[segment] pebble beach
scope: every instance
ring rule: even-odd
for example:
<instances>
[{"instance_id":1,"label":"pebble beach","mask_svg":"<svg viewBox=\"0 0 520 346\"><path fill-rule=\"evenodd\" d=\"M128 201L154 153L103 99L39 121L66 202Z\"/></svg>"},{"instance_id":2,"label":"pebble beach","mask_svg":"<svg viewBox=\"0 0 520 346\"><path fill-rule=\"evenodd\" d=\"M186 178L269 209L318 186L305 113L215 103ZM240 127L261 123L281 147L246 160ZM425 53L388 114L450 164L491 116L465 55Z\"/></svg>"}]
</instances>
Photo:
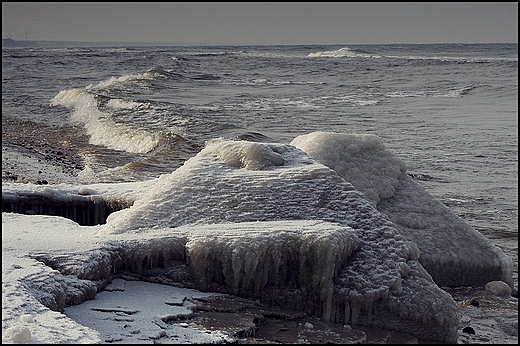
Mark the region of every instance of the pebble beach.
<instances>
[{"instance_id":1,"label":"pebble beach","mask_svg":"<svg viewBox=\"0 0 520 346\"><path fill-rule=\"evenodd\" d=\"M26 126L15 125L7 119L2 118L2 181L20 183L51 184L68 183L78 183L78 174L84 166L82 159L75 148L60 135L59 131L30 126L34 123L28 122Z\"/></svg>"}]
</instances>

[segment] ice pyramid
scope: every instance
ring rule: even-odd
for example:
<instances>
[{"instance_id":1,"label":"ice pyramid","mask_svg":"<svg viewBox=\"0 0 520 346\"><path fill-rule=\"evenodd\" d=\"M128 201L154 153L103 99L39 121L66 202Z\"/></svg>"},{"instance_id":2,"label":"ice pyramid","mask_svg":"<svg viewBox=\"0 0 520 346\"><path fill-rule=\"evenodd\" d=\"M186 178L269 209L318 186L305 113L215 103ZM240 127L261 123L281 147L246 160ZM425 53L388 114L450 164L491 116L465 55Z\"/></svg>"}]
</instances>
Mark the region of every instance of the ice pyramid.
<instances>
[{"instance_id":1,"label":"ice pyramid","mask_svg":"<svg viewBox=\"0 0 520 346\"><path fill-rule=\"evenodd\" d=\"M416 245L405 238L389 218L380 212L356 189L333 170L311 158L301 150L289 145L235 141L214 141L172 174L161 176L149 191L136 199L132 207L111 214L97 234L104 236L142 233L152 230L169 230L190 229L186 241L186 259L195 272L197 289L207 289L260 299L266 302L301 309L333 322L373 325L412 333L421 338L450 342L456 341L458 324L457 308L451 296L437 286L418 260L419 251ZM318 227L323 236L311 231L294 233L295 227L290 221L325 221L327 232ZM197 228L213 231L213 236L195 238ZM231 227L236 235L228 235ZM149 258L143 251L141 259Z\"/></svg>"}]
</instances>

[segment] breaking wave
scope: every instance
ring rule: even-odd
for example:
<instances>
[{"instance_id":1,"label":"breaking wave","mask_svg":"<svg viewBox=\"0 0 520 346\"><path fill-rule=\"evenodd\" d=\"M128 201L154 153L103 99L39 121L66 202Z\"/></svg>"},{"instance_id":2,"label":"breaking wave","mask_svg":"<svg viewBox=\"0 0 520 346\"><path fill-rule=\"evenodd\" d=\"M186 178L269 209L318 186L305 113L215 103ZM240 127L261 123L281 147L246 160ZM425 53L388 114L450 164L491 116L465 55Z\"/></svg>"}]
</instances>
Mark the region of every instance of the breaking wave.
<instances>
[{"instance_id":1,"label":"breaking wave","mask_svg":"<svg viewBox=\"0 0 520 346\"><path fill-rule=\"evenodd\" d=\"M59 92L51 101L51 106L63 106L72 109L71 118L73 122L84 126L90 138L89 143L102 146L110 149L119 150L134 153L145 153L150 151L157 145L159 140L153 133L141 128L134 128L126 124L118 123L111 118L110 114L99 109L95 95L89 93L85 90L81 89L70 89ZM117 101L112 103L117 106L131 106L142 105L133 101L131 102Z\"/></svg>"},{"instance_id":2,"label":"breaking wave","mask_svg":"<svg viewBox=\"0 0 520 346\"><path fill-rule=\"evenodd\" d=\"M352 49L348 47L344 47L337 50L312 53L308 53L308 57L315 58L320 58L324 57L329 58L381 58L381 55L370 54L362 50Z\"/></svg>"}]
</instances>

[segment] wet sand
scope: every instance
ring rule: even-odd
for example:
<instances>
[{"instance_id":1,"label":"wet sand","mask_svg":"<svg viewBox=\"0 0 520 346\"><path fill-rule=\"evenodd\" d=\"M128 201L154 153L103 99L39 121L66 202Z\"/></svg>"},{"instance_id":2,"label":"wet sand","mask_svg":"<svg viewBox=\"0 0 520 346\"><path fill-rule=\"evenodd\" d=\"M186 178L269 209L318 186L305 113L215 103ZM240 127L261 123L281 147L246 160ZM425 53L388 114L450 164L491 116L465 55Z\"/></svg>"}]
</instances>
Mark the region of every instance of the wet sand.
<instances>
[{"instance_id":1,"label":"wet sand","mask_svg":"<svg viewBox=\"0 0 520 346\"><path fill-rule=\"evenodd\" d=\"M31 122L24 122L12 121L2 118L2 181L39 184L78 183L77 175L85 166L81 155L65 134L71 132L67 130L62 131L38 126Z\"/></svg>"},{"instance_id":2,"label":"wet sand","mask_svg":"<svg viewBox=\"0 0 520 346\"><path fill-rule=\"evenodd\" d=\"M193 317L185 322L193 323L209 330L218 329L238 338L238 343L246 344L259 343L279 343L286 344L299 343L303 340L313 344L425 344L440 343L427 340L421 340L407 333L391 331L369 326L357 326L353 327L330 323L287 309L263 306L250 300L240 298L210 297L200 303ZM510 297L499 297L488 292L484 289L459 288L448 290L457 302L461 317L458 344L518 344L518 299Z\"/></svg>"}]
</instances>

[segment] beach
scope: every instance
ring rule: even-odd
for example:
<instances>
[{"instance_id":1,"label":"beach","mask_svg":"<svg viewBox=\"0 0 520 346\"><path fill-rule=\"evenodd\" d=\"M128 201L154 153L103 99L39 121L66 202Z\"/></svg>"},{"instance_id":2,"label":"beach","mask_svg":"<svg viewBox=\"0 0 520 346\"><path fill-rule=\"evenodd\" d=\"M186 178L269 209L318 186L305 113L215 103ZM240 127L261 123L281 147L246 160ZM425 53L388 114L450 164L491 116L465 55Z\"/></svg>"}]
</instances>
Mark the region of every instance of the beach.
<instances>
[{"instance_id":1,"label":"beach","mask_svg":"<svg viewBox=\"0 0 520 346\"><path fill-rule=\"evenodd\" d=\"M2 181L25 183L44 184L77 183L78 179L77 175L84 167L84 162L72 143L68 142L58 130L48 129L32 126L30 122L24 124L14 123L2 116Z\"/></svg>"},{"instance_id":2,"label":"beach","mask_svg":"<svg viewBox=\"0 0 520 346\"><path fill-rule=\"evenodd\" d=\"M178 339L183 343L201 343L200 330L219 335L216 339L223 343L233 342L245 344L268 343L280 343L284 344L297 343L378 343L382 344L399 343L429 343L428 340L420 340L411 335L367 326L343 326L324 321L297 311L267 306L253 300L225 295L193 299L192 313L179 315L173 326L185 330L183 337ZM8 136L3 136L2 159L2 171L3 183L45 184L78 183L77 174L83 164L74 149L60 141L60 137L47 135L46 139L25 137L22 141L14 134L18 132L10 132ZM514 280L515 286L510 295L497 294L482 287L474 288L468 287L444 288L456 301L461 319L458 344L518 344L518 268L515 260ZM87 317L92 313L92 304L99 307L114 305L112 298L117 290L109 289L101 292L96 300L73 307L76 316L83 316L83 326L96 329L99 323ZM117 279L119 286L126 287L128 297L139 296L139 292L146 291L155 304L164 304L166 297L152 293L157 289L158 283L139 281L138 291L132 293L133 285L125 285L125 279L136 280L131 277L122 275L122 279ZM114 323L114 335L107 331L105 325L102 335L106 343L122 343L135 342L134 334L120 333ZM126 304L137 311L147 311L150 307L150 302L142 303L140 299L127 298ZM146 330L145 325L138 326L139 319L128 325L134 328ZM175 287L171 287L173 294L183 295ZM199 332L189 333L192 329Z\"/></svg>"}]
</instances>

